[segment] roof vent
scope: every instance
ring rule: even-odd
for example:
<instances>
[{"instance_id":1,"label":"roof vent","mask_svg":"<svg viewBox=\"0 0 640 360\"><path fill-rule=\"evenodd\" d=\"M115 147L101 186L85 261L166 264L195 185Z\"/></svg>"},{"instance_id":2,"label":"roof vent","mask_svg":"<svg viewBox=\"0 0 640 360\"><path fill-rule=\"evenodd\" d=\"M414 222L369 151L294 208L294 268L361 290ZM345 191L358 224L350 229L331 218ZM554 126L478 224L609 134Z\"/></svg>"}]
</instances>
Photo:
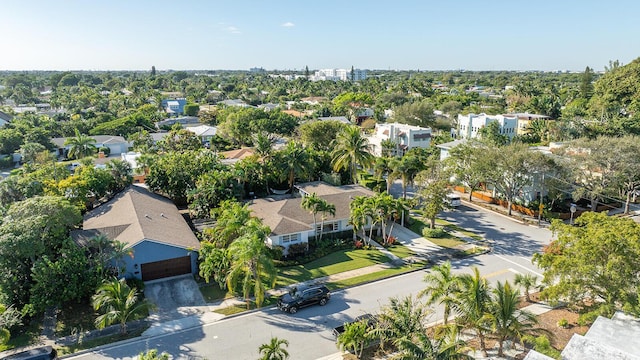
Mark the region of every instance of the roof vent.
<instances>
[{"instance_id":1,"label":"roof vent","mask_svg":"<svg viewBox=\"0 0 640 360\"><path fill-rule=\"evenodd\" d=\"M143 215L147 218L151 219L151 217L147 214Z\"/></svg>"},{"instance_id":2,"label":"roof vent","mask_svg":"<svg viewBox=\"0 0 640 360\"><path fill-rule=\"evenodd\" d=\"M167 218L164 213L161 213L160 216L164 218Z\"/></svg>"}]
</instances>

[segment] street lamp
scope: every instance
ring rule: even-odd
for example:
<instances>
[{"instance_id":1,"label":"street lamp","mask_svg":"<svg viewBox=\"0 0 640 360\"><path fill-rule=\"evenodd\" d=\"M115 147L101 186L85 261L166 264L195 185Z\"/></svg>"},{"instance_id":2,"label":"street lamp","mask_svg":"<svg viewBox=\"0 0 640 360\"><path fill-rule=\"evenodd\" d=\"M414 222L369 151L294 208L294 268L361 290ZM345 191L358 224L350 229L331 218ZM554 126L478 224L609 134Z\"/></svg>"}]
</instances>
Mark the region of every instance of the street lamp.
<instances>
[{"instance_id":1,"label":"street lamp","mask_svg":"<svg viewBox=\"0 0 640 360\"><path fill-rule=\"evenodd\" d=\"M577 208L576 209L576 204L572 203L570 207L570 211L571 215L570 220L570 225L573 225L573 221L574 213L576 212Z\"/></svg>"}]
</instances>

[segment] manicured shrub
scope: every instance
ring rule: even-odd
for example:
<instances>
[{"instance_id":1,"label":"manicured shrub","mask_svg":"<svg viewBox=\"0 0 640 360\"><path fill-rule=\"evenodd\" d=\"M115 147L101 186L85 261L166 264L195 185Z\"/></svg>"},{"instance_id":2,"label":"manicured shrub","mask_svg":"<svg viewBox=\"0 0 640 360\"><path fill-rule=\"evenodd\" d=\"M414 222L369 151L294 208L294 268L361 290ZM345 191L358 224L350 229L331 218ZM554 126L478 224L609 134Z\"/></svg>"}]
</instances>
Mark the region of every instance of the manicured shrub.
<instances>
[{"instance_id":1,"label":"manicured shrub","mask_svg":"<svg viewBox=\"0 0 640 360\"><path fill-rule=\"evenodd\" d=\"M433 228L435 229L427 228L423 228L422 233L423 237L430 238L441 238L447 235L447 233L444 229L440 228Z\"/></svg>"}]
</instances>

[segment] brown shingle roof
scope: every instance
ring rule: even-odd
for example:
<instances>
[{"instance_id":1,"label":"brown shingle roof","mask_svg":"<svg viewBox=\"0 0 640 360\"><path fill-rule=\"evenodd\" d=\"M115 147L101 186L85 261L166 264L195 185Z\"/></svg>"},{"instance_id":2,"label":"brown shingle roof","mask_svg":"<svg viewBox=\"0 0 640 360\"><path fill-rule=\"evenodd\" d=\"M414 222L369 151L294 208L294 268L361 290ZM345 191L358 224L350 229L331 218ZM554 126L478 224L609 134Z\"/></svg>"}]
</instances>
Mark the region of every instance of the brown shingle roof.
<instances>
[{"instance_id":1,"label":"brown shingle roof","mask_svg":"<svg viewBox=\"0 0 640 360\"><path fill-rule=\"evenodd\" d=\"M274 235L288 234L312 230L313 220L313 215L301 207L302 198L297 197L288 199L276 200L268 198L264 199L256 199L249 205L249 209L253 211L254 215L262 220L264 224L270 227ZM327 221L343 219L348 219L350 215L349 205L353 198L357 196L372 196L373 192L363 187L356 185L350 185L337 187L321 182L311 182L295 186L309 194L314 193L336 207L336 216L326 216ZM319 223L321 218L321 214L317 214L316 219Z\"/></svg>"},{"instance_id":2,"label":"brown shingle roof","mask_svg":"<svg viewBox=\"0 0 640 360\"><path fill-rule=\"evenodd\" d=\"M200 243L174 204L168 199L137 186L131 186L108 202L92 210L85 215L83 224L84 232L74 232L73 236L80 244L82 238L94 232L86 233L86 230L93 230L126 244L131 247L144 240L153 241L173 246L189 249L200 249Z\"/></svg>"}]
</instances>

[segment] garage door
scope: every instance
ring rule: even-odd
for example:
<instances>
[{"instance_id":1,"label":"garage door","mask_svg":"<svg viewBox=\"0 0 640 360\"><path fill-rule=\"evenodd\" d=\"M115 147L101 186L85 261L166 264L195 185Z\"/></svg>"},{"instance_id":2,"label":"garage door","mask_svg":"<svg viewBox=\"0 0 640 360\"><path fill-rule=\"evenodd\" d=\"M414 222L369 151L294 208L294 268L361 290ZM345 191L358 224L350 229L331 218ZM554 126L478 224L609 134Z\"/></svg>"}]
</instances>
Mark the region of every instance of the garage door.
<instances>
[{"instance_id":1,"label":"garage door","mask_svg":"<svg viewBox=\"0 0 640 360\"><path fill-rule=\"evenodd\" d=\"M180 275L191 273L191 257L188 256L183 257L160 261L142 264L141 267L143 281L147 281L162 278Z\"/></svg>"}]
</instances>

